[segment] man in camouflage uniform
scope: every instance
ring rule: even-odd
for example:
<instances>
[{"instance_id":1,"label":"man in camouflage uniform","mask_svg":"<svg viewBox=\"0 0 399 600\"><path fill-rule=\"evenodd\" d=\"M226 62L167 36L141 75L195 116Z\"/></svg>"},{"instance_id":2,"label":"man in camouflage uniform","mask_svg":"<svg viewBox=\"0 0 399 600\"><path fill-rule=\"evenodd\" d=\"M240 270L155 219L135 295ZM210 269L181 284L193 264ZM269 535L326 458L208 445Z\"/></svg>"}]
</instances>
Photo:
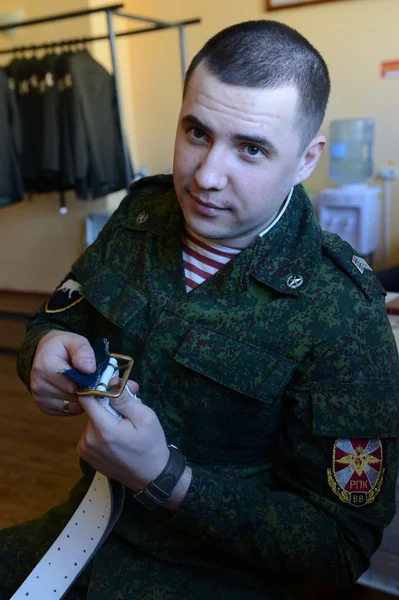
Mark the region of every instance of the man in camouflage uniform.
<instances>
[{"instance_id":1,"label":"man in camouflage uniform","mask_svg":"<svg viewBox=\"0 0 399 600\"><path fill-rule=\"evenodd\" d=\"M398 355L384 307L384 291L365 262L341 239L321 231L301 182L311 175L326 141L318 132L329 96L328 70L318 52L298 33L272 20L235 25L212 38L190 65L177 131L173 175L146 178L136 183L93 245L78 259L61 286L31 320L19 358L20 373L40 407L47 414L64 416L65 402L74 416L85 410L89 418L78 447L84 474L65 505L54 509L40 519L1 532L3 598L14 591L63 527L88 487L95 469L127 486L124 510L111 534L67 594L68 599L142 598L146 600L299 598L309 583L340 589L349 588L368 567L370 557L380 545L383 529L393 519L397 460L398 412ZM143 403L124 395L114 403L125 418L120 422L90 398L77 400L74 384L58 371L71 364L84 374L94 371L92 344L97 337L108 338L112 351L131 355L135 360L133 377ZM208 280L186 294L181 242L183 225L206 240L242 250ZM154 511L147 510L134 496L159 475L169 458L167 443L175 444L187 458L185 472L168 500Z\"/></svg>"}]
</instances>

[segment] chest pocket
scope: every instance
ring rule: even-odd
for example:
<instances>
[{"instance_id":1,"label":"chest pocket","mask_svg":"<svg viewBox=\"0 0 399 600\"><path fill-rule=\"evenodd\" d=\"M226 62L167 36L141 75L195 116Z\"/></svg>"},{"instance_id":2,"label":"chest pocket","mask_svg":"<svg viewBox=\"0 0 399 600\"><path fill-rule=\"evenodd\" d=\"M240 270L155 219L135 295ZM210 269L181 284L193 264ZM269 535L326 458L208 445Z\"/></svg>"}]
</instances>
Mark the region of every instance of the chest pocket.
<instances>
[{"instance_id":1,"label":"chest pocket","mask_svg":"<svg viewBox=\"0 0 399 600\"><path fill-rule=\"evenodd\" d=\"M146 297L129 283L125 278L106 267L102 267L97 273L82 284L80 292L95 309L99 313L95 325L97 336L109 338L111 352L124 352L129 353L132 348L138 349L138 335L145 308L148 302ZM122 329L124 338L122 342Z\"/></svg>"},{"instance_id":2,"label":"chest pocket","mask_svg":"<svg viewBox=\"0 0 399 600\"><path fill-rule=\"evenodd\" d=\"M173 392L176 404L181 409L188 437L182 441L188 456L194 459L213 462L243 462L264 459L265 448L272 440L277 424L281 396L295 368L296 364L263 350L200 326L195 326L187 335L174 358L177 363L185 368L179 379L179 384Z\"/></svg>"}]
</instances>

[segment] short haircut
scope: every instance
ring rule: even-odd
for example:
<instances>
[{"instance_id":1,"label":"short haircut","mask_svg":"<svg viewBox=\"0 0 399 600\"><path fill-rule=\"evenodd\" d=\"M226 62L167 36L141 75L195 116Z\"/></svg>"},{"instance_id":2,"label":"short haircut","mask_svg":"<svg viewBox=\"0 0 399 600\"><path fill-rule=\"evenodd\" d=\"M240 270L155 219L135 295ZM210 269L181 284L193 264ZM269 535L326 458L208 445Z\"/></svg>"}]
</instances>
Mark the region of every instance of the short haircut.
<instances>
[{"instance_id":1,"label":"short haircut","mask_svg":"<svg viewBox=\"0 0 399 600\"><path fill-rule=\"evenodd\" d=\"M288 85L297 87L299 100L298 124L302 152L317 133L323 121L330 92L330 80L327 65L318 51L296 30L282 23L271 20L258 20L239 23L224 29L210 39L206 43L193 59L186 73L184 89L185 94L193 72L199 64L203 63L208 72L224 83L239 86L264 89L275 89Z\"/></svg>"}]
</instances>

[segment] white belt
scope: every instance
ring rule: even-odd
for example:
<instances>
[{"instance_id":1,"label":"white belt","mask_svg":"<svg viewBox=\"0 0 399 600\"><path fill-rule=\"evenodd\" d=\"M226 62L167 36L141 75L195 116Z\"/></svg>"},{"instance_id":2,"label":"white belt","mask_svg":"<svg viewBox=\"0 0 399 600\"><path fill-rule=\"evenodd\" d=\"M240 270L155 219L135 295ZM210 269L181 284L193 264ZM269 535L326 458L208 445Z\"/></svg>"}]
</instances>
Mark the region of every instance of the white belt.
<instances>
[{"instance_id":1,"label":"white belt","mask_svg":"<svg viewBox=\"0 0 399 600\"><path fill-rule=\"evenodd\" d=\"M60 600L68 590L111 531L121 513L124 500L124 486L110 480L105 476L96 472L88 491L81 503L65 527L52 545L10 600ZM117 363L116 359L110 358L110 364L104 372L96 389L101 389L114 376ZM110 406L108 398L101 398L100 403L118 417L123 418Z\"/></svg>"}]
</instances>

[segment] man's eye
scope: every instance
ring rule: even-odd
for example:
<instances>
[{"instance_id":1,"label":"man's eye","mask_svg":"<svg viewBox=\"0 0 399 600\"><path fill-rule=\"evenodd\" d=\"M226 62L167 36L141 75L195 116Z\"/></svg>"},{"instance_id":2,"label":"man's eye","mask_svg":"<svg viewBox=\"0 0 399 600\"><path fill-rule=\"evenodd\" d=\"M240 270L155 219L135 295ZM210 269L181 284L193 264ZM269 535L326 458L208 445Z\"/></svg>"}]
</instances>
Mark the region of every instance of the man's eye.
<instances>
[{"instance_id":1,"label":"man's eye","mask_svg":"<svg viewBox=\"0 0 399 600\"><path fill-rule=\"evenodd\" d=\"M203 130L197 127L193 127L191 128L190 128L189 132L194 138L199 140L203 138L205 134Z\"/></svg>"},{"instance_id":2,"label":"man's eye","mask_svg":"<svg viewBox=\"0 0 399 600\"><path fill-rule=\"evenodd\" d=\"M247 145L246 148L247 154L252 157L256 157L261 155L263 153L259 147L252 145Z\"/></svg>"}]
</instances>

